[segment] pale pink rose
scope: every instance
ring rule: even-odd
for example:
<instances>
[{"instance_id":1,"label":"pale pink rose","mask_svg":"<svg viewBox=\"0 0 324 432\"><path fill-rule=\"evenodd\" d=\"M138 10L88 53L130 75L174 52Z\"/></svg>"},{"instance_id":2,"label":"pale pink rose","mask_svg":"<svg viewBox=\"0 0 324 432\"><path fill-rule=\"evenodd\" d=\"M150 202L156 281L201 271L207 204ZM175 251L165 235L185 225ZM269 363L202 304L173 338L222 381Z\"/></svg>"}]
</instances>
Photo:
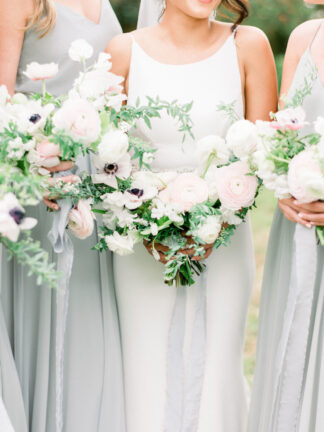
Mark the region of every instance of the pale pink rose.
<instances>
[{"instance_id":1,"label":"pale pink rose","mask_svg":"<svg viewBox=\"0 0 324 432\"><path fill-rule=\"evenodd\" d=\"M72 139L86 144L90 144L98 140L101 130L101 124L99 115L90 102L82 99L71 99L66 101L60 109L56 113L53 118L53 122L55 126L56 130L62 130L69 134Z\"/></svg>"},{"instance_id":2,"label":"pale pink rose","mask_svg":"<svg viewBox=\"0 0 324 432\"><path fill-rule=\"evenodd\" d=\"M179 174L173 181L169 183L165 190L161 191L159 195L161 201L175 206L183 211L188 211L195 205L204 202L208 200L208 187L207 182L195 174L189 173L182 174Z\"/></svg>"},{"instance_id":3,"label":"pale pink rose","mask_svg":"<svg viewBox=\"0 0 324 432\"><path fill-rule=\"evenodd\" d=\"M70 211L69 216L69 221L68 225L70 230L76 237L80 239L84 239L88 238L92 234L94 227L94 221L95 217L91 210L91 207L88 201L80 200L75 208Z\"/></svg>"},{"instance_id":4,"label":"pale pink rose","mask_svg":"<svg viewBox=\"0 0 324 432\"><path fill-rule=\"evenodd\" d=\"M255 176L248 175L250 172L248 165L244 162L239 161L227 166L219 168L217 173L218 195L221 202L224 207L233 211L237 211L245 207L249 207L253 204L258 184L257 180Z\"/></svg>"},{"instance_id":5,"label":"pale pink rose","mask_svg":"<svg viewBox=\"0 0 324 432\"><path fill-rule=\"evenodd\" d=\"M307 151L303 151L294 157L289 164L288 181L289 191L293 197L297 199L301 203L309 203L324 198L323 183L323 174L320 166L317 160L313 157L311 153Z\"/></svg>"},{"instance_id":6,"label":"pale pink rose","mask_svg":"<svg viewBox=\"0 0 324 432\"><path fill-rule=\"evenodd\" d=\"M40 161L44 167L52 167L57 165L61 162L60 161L59 157L61 154L60 146L47 140L45 140L36 145L36 150L38 154Z\"/></svg>"},{"instance_id":7,"label":"pale pink rose","mask_svg":"<svg viewBox=\"0 0 324 432\"><path fill-rule=\"evenodd\" d=\"M54 77L58 72L58 65L54 63L42 64L40 64L36 62L31 62L33 63L28 64L26 69L27 70L22 73L25 75L30 79L34 81L49 79Z\"/></svg>"},{"instance_id":8,"label":"pale pink rose","mask_svg":"<svg viewBox=\"0 0 324 432\"><path fill-rule=\"evenodd\" d=\"M275 121L270 123L270 126L275 129L292 130L294 131L302 129L308 122L305 122L306 114L302 107L298 107L296 108L288 108L280 111L275 114Z\"/></svg>"}]
</instances>

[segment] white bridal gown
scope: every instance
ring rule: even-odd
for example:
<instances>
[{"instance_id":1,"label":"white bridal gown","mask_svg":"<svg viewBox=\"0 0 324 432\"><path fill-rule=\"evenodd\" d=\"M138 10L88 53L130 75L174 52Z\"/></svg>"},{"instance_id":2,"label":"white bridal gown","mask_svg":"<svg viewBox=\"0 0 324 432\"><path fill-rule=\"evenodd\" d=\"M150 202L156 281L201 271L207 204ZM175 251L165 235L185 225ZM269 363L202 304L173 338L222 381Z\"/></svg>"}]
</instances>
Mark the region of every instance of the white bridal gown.
<instances>
[{"instance_id":1,"label":"white bridal gown","mask_svg":"<svg viewBox=\"0 0 324 432\"><path fill-rule=\"evenodd\" d=\"M242 357L247 314L254 277L254 258L250 222L240 226L228 247L215 250L208 260L208 269L206 273L207 292L206 353L201 399L190 405L193 413L198 409L198 415L189 413L186 426L169 427L173 420L166 413L166 406L173 395L166 378L173 372L168 369L168 349L169 331L176 298L176 288L163 284L163 266L150 256L143 245L138 245L135 254L125 257L114 256L114 271L121 325L125 375L127 426L127 432L241 432L245 430L247 413L247 394L243 371ZM144 103L146 95L172 101L176 98L181 103L194 102L191 116L194 123L193 133L196 139L212 134L225 135L229 125L229 119L217 109L219 104L236 102L237 113L243 118L243 107L240 75L234 33L215 54L205 60L190 64L181 65L163 64L153 59L133 40L132 55L129 80L129 104L134 104L138 96ZM182 134L178 132L175 121L164 115L161 121L155 120L151 131L140 121L137 131L158 148L154 169L187 171L196 168L196 161L194 156L195 142L188 138L182 145ZM200 281L187 289L184 343L183 347L184 365L183 386L188 378L188 362L198 289ZM188 394L183 394L183 411L188 412ZM175 381L180 377L174 375Z\"/></svg>"}]
</instances>

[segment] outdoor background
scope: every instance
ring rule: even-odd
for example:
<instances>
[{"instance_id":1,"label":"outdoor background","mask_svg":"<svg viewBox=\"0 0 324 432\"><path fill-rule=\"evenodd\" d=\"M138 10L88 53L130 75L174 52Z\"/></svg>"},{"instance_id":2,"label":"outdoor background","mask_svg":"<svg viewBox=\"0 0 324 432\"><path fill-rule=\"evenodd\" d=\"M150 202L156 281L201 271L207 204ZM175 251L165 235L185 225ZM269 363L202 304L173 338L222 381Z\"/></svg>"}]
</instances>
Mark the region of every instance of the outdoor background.
<instances>
[{"instance_id":1,"label":"outdoor background","mask_svg":"<svg viewBox=\"0 0 324 432\"><path fill-rule=\"evenodd\" d=\"M245 22L247 24L259 27L265 32L270 40L275 56L280 82L283 61L288 39L291 32L297 25L311 18L318 17L321 12L316 6L305 5L304 0L251 0L251 11L250 18ZM276 203L271 193L264 192L258 197L257 208L252 214L252 222L254 235L256 267L257 268L255 285L248 320L245 354L245 371L248 381L252 382L255 360L256 341L260 295L263 269L270 228L274 210ZM135 29L137 19L140 0L110 0L123 27L124 31L129 31Z\"/></svg>"}]
</instances>

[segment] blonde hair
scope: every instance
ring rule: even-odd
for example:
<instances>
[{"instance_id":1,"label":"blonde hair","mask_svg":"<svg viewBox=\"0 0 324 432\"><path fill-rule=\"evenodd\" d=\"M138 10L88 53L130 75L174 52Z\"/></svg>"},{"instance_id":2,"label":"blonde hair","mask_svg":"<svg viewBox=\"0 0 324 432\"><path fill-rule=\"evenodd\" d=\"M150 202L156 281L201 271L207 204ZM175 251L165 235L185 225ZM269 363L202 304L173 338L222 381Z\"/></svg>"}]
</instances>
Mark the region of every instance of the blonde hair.
<instances>
[{"instance_id":1,"label":"blonde hair","mask_svg":"<svg viewBox=\"0 0 324 432\"><path fill-rule=\"evenodd\" d=\"M34 27L40 38L45 36L52 30L55 25L56 21L56 10L52 0L34 0L34 9L33 13L29 19L28 24L27 22L26 31L32 27Z\"/></svg>"}]
</instances>

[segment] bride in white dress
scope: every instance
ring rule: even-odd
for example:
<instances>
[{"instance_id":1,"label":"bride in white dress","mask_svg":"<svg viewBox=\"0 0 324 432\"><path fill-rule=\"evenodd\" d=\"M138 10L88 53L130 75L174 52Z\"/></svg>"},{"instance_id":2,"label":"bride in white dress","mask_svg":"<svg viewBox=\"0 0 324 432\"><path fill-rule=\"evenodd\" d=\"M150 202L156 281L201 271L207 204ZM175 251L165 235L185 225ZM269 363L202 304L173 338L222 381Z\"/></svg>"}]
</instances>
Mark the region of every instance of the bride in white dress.
<instances>
[{"instance_id":1,"label":"bride in white dress","mask_svg":"<svg viewBox=\"0 0 324 432\"><path fill-rule=\"evenodd\" d=\"M178 289L163 284L163 265L155 260L141 244L135 254L127 257L114 256L114 271L120 316L124 362L126 394L127 432L240 432L245 430L247 413L247 394L243 373L242 357L247 313L254 277L254 260L250 223L245 223L237 230L229 247L215 250L207 261L207 272L204 278L207 288L206 339L204 361L204 376L193 377L193 388L202 380L201 391L196 392L186 384L195 372L190 369L190 347L195 319L196 297L200 281L187 289L183 347L174 346L174 357L180 356L184 366L183 376L179 377L167 361L170 357L169 332ZM114 72L124 76L130 104L134 104L138 96L144 103L146 96L157 96L170 101L176 99L182 103L193 101L191 115L194 123L193 132L196 139L212 134L225 135L230 123L228 117L217 109L220 103L234 103L237 114L250 120L267 119L270 111L276 109L277 99L276 73L271 49L265 36L257 28L239 27L211 20L210 16L221 3L238 13L240 22L245 14L245 2L241 0L168 0L159 24L116 37L107 47L112 56ZM151 131L142 123L138 124L137 132L144 136L158 149L153 167L157 170L175 169L182 171L195 169L196 163L194 156L195 142L187 138L184 144L174 121L164 115L162 120L153 121ZM182 391L176 386L177 381L181 383ZM191 393L197 398L191 401Z\"/></svg>"}]
</instances>

